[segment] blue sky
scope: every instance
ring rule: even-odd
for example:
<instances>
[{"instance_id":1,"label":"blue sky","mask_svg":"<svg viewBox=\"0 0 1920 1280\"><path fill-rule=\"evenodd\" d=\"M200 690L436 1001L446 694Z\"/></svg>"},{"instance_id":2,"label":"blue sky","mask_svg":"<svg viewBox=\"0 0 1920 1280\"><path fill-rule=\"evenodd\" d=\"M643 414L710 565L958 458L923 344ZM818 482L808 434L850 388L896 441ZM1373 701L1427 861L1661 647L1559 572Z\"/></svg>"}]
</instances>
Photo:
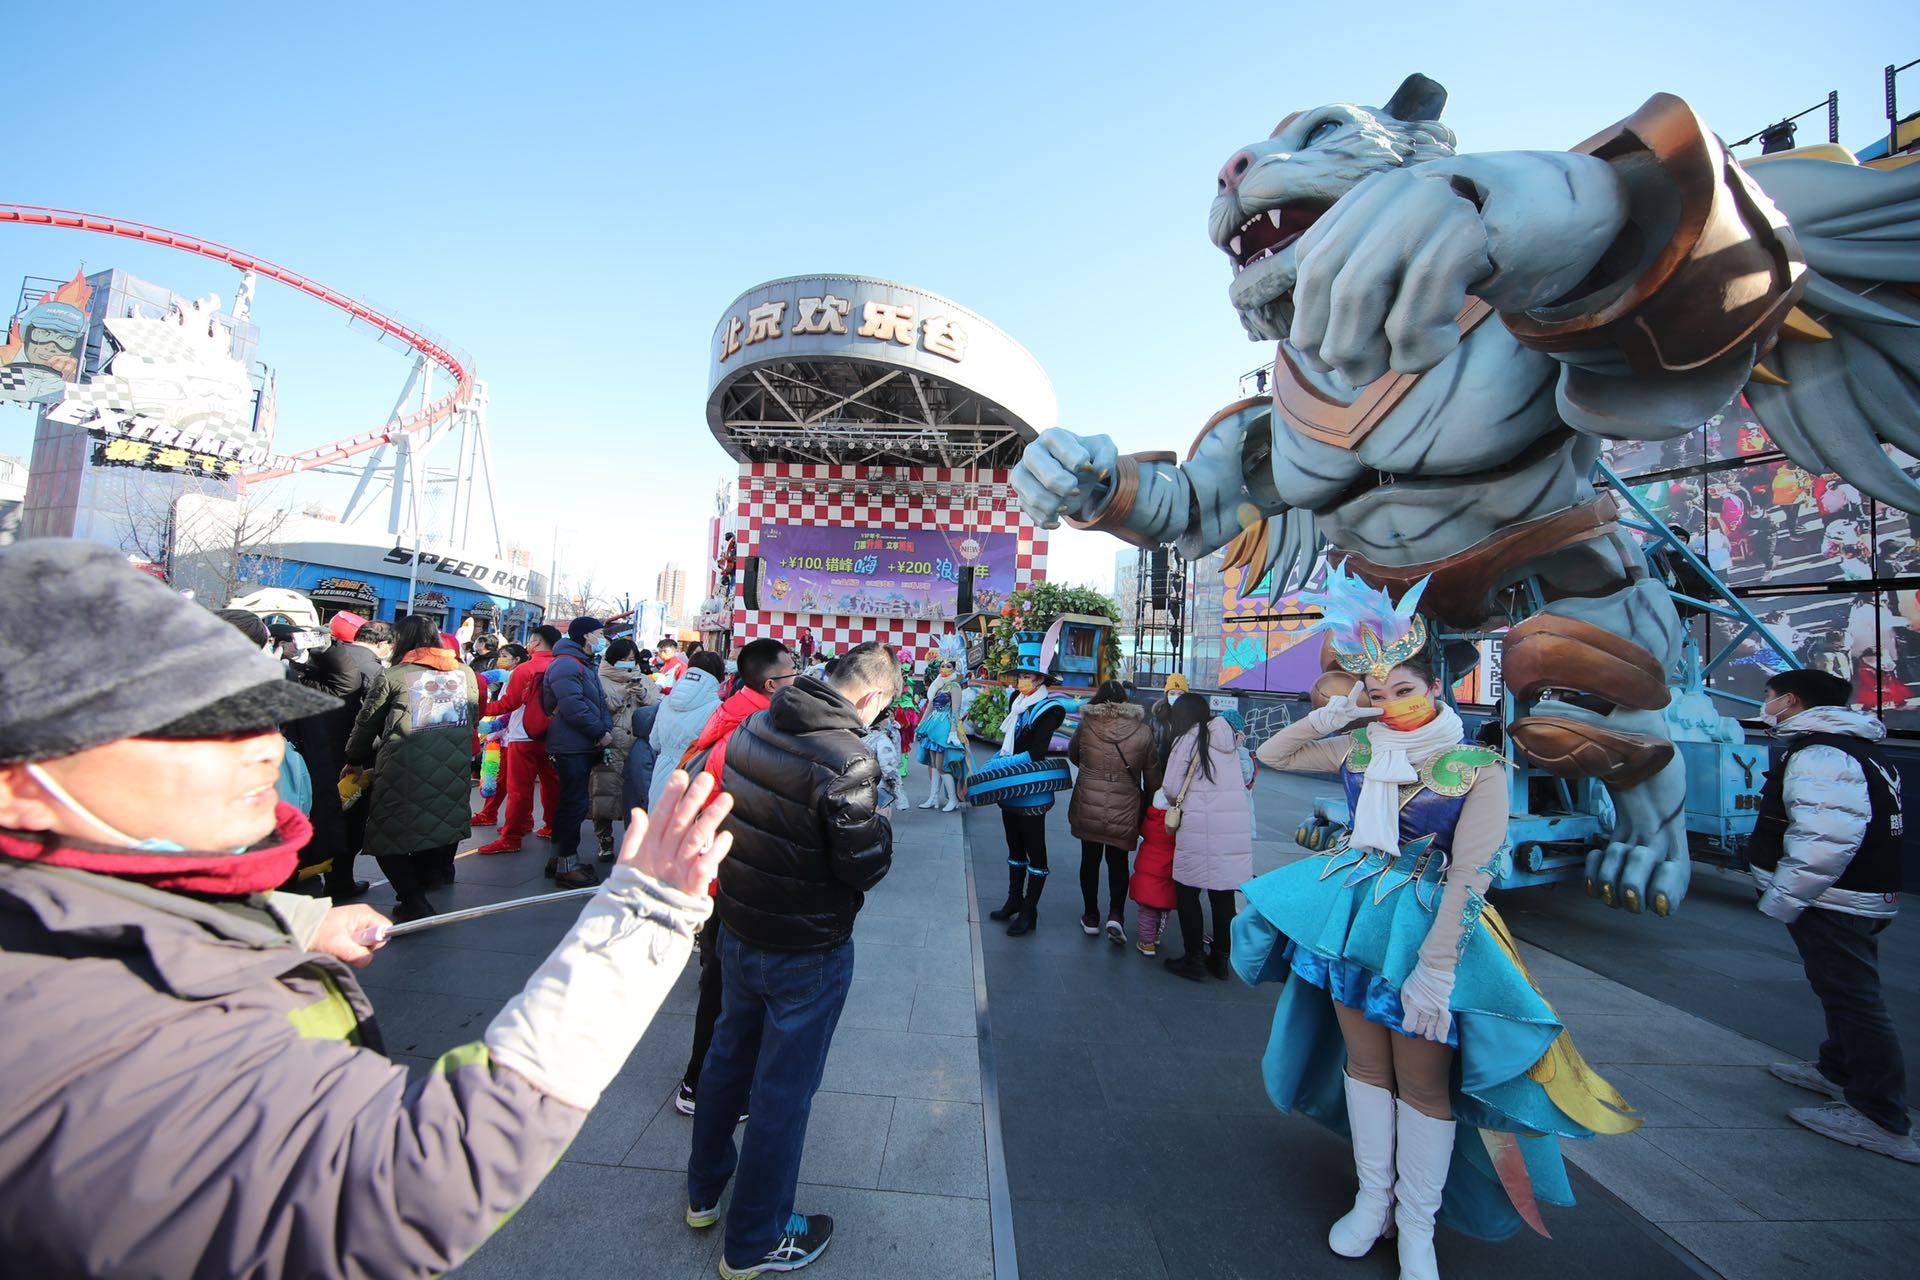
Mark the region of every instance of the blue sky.
<instances>
[{"instance_id":1,"label":"blue sky","mask_svg":"<svg viewBox=\"0 0 1920 1280\"><path fill-rule=\"evenodd\" d=\"M1738 137L1840 90L1843 141L1859 147L1881 130L1881 66L1920 55L1920 5L1675 3L1595 6L1435 4L1197 6L1120 4L367 5L218 4L35 8L8 17L13 118L30 109L40 124L15 133L0 198L123 216L235 244L429 326L472 353L491 388L491 426L507 533L544 555L557 528L563 565L643 595L663 560L698 565L714 485L733 470L703 422L709 335L727 302L759 280L820 270L882 275L946 294L991 319L1031 349L1053 377L1064 426L1112 434L1123 448L1182 447L1266 352L1246 341L1225 299L1228 267L1203 233L1216 168L1288 112L1334 100L1381 103L1409 71L1426 71L1452 92L1446 116L1466 149L1565 148L1663 89L1685 95L1726 138ZM377 425L398 391L407 363L326 308L264 282L255 307L264 358L280 370L282 445L299 448ZM23 276L118 266L189 294L231 294L235 273L183 255L77 233L0 228L0 290ZM1109 585L1115 542L1079 534L1055 539L1055 576ZM28 453L31 418L0 408L0 452ZM1920 107L1920 67L1901 86Z\"/></svg>"}]
</instances>

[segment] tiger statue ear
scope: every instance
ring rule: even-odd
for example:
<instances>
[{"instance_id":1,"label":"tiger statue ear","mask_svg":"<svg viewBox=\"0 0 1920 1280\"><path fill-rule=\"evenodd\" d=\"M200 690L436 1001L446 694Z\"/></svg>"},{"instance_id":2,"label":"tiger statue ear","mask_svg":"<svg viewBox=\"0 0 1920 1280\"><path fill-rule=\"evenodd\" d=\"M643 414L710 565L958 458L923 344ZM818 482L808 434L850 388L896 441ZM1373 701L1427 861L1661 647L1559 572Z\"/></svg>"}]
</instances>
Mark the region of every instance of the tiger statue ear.
<instances>
[{"instance_id":1,"label":"tiger statue ear","mask_svg":"<svg viewBox=\"0 0 1920 1280\"><path fill-rule=\"evenodd\" d=\"M1440 83L1420 73L1414 73L1405 79L1384 108L1386 116L1405 122L1438 120L1446 104L1447 92Z\"/></svg>"}]
</instances>

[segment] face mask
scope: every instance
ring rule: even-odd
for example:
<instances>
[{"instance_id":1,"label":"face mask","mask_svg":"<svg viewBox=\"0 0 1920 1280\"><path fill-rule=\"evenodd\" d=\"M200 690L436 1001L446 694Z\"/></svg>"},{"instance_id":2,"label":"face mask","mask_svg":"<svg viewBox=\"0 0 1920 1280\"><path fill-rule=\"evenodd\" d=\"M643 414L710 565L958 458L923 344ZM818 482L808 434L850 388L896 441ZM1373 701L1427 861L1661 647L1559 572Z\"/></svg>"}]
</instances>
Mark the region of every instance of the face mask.
<instances>
[{"instance_id":1,"label":"face mask","mask_svg":"<svg viewBox=\"0 0 1920 1280\"><path fill-rule=\"evenodd\" d=\"M592 641L589 647L591 653L596 656L604 654L609 647L609 643L603 636Z\"/></svg>"},{"instance_id":2,"label":"face mask","mask_svg":"<svg viewBox=\"0 0 1920 1280\"><path fill-rule=\"evenodd\" d=\"M1017 680L1016 688L1021 695L1031 694L1038 686L1038 682L1030 677L1021 677Z\"/></svg>"},{"instance_id":3,"label":"face mask","mask_svg":"<svg viewBox=\"0 0 1920 1280\"><path fill-rule=\"evenodd\" d=\"M1435 718L1437 711L1431 698L1423 692L1382 703L1380 721L1383 726L1391 730L1404 731L1419 728Z\"/></svg>"},{"instance_id":4,"label":"face mask","mask_svg":"<svg viewBox=\"0 0 1920 1280\"><path fill-rule=\"evenodd\" d=\"M1781 695L1767 701L1762 707L1758 717L1768 728L1777 728L1781 721L1780 715L1774 708L1776 703L1783 703L1790 695Z\"/></svg>"},{"instance_id":5,"label":"face mask","mask_svg":"<svg viewBox=\"0 0 1920 1280\"><path fill-rule=\"evenodd\" d=\"M29 762L25 767L27 772L58 804L76 817L108 836L111 842L137 851L176 853L187 852L186 847L172 841L155 838L136 839L120 831L95 815L35 764ZM244 852L245 845L230 851L235 853Z\"/></svg>"},{"instance_id":6,"label":"face mask","mask_svg":"<svg viewBox=\"0 0 1920 1280\"><path fill-rule=\"evenodd\" d=\"M625 670L630 671L636 669L637 663L633 660L623 660L613 664L616 669Z\"/></svg>"}]
</instances>

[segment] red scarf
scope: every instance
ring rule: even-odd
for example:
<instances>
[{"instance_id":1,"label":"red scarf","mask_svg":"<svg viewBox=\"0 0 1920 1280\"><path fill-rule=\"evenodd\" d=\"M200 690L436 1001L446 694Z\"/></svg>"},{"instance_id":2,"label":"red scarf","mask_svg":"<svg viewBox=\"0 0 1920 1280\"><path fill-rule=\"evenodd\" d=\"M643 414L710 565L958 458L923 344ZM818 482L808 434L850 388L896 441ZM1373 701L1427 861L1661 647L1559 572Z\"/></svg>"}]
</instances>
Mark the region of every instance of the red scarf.
<instances>
[{"instance_id":1,"label":"red scarf","mask_svg":"<svg viewBox=\"0 0 1920 1280\"><path fill-rule=\"evenodd\" d=\"M51 833L0 829L0 857L72 868L137 882L153 888L211 896L240 897L276 889L296 870L298 852L313 834L309 819L295 807L282 801L276 808L276 830L265 844L237 853L153 852L97 844Z\"/></svg>"}]
</instances>

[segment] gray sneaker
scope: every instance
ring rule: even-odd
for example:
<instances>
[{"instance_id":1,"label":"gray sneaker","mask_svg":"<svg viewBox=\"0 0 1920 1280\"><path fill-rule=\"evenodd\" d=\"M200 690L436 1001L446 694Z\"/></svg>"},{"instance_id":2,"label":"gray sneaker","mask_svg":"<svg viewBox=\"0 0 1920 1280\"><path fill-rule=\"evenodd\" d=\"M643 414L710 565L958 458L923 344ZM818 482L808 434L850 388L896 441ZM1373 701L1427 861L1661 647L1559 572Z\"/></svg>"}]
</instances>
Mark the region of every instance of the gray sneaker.
<instances>
[{"instance_id":1,"label":"gray sneaker","mask_svg":"<svg viewBox=\"0 0 1920 1280\"><path fill-rule=\"evenodd\" d=\"M1815 1062L1775 1062L1768 1067L1772 1075L1785 1082L1808 1091L1823 1094L1837 1101L1844 1100L1843 1088L1824 1075Z\"/></svg>"},{"instance_id":2,"label":"gray sneaker","mask_svg":"<svg viewBox=\"0 0 1920 1280\"><path fill-rule=\"evenodd\" d=\"M1900 1135L1887 1131L1845 1102L1816 1107L1796 1108L1788 1112L1789 1118L1816 1133L1842 1143L1886 1155L1904 1162L1920 1164L1920 1146L1910 1134Z\"/></svg>"}]
</instances>

